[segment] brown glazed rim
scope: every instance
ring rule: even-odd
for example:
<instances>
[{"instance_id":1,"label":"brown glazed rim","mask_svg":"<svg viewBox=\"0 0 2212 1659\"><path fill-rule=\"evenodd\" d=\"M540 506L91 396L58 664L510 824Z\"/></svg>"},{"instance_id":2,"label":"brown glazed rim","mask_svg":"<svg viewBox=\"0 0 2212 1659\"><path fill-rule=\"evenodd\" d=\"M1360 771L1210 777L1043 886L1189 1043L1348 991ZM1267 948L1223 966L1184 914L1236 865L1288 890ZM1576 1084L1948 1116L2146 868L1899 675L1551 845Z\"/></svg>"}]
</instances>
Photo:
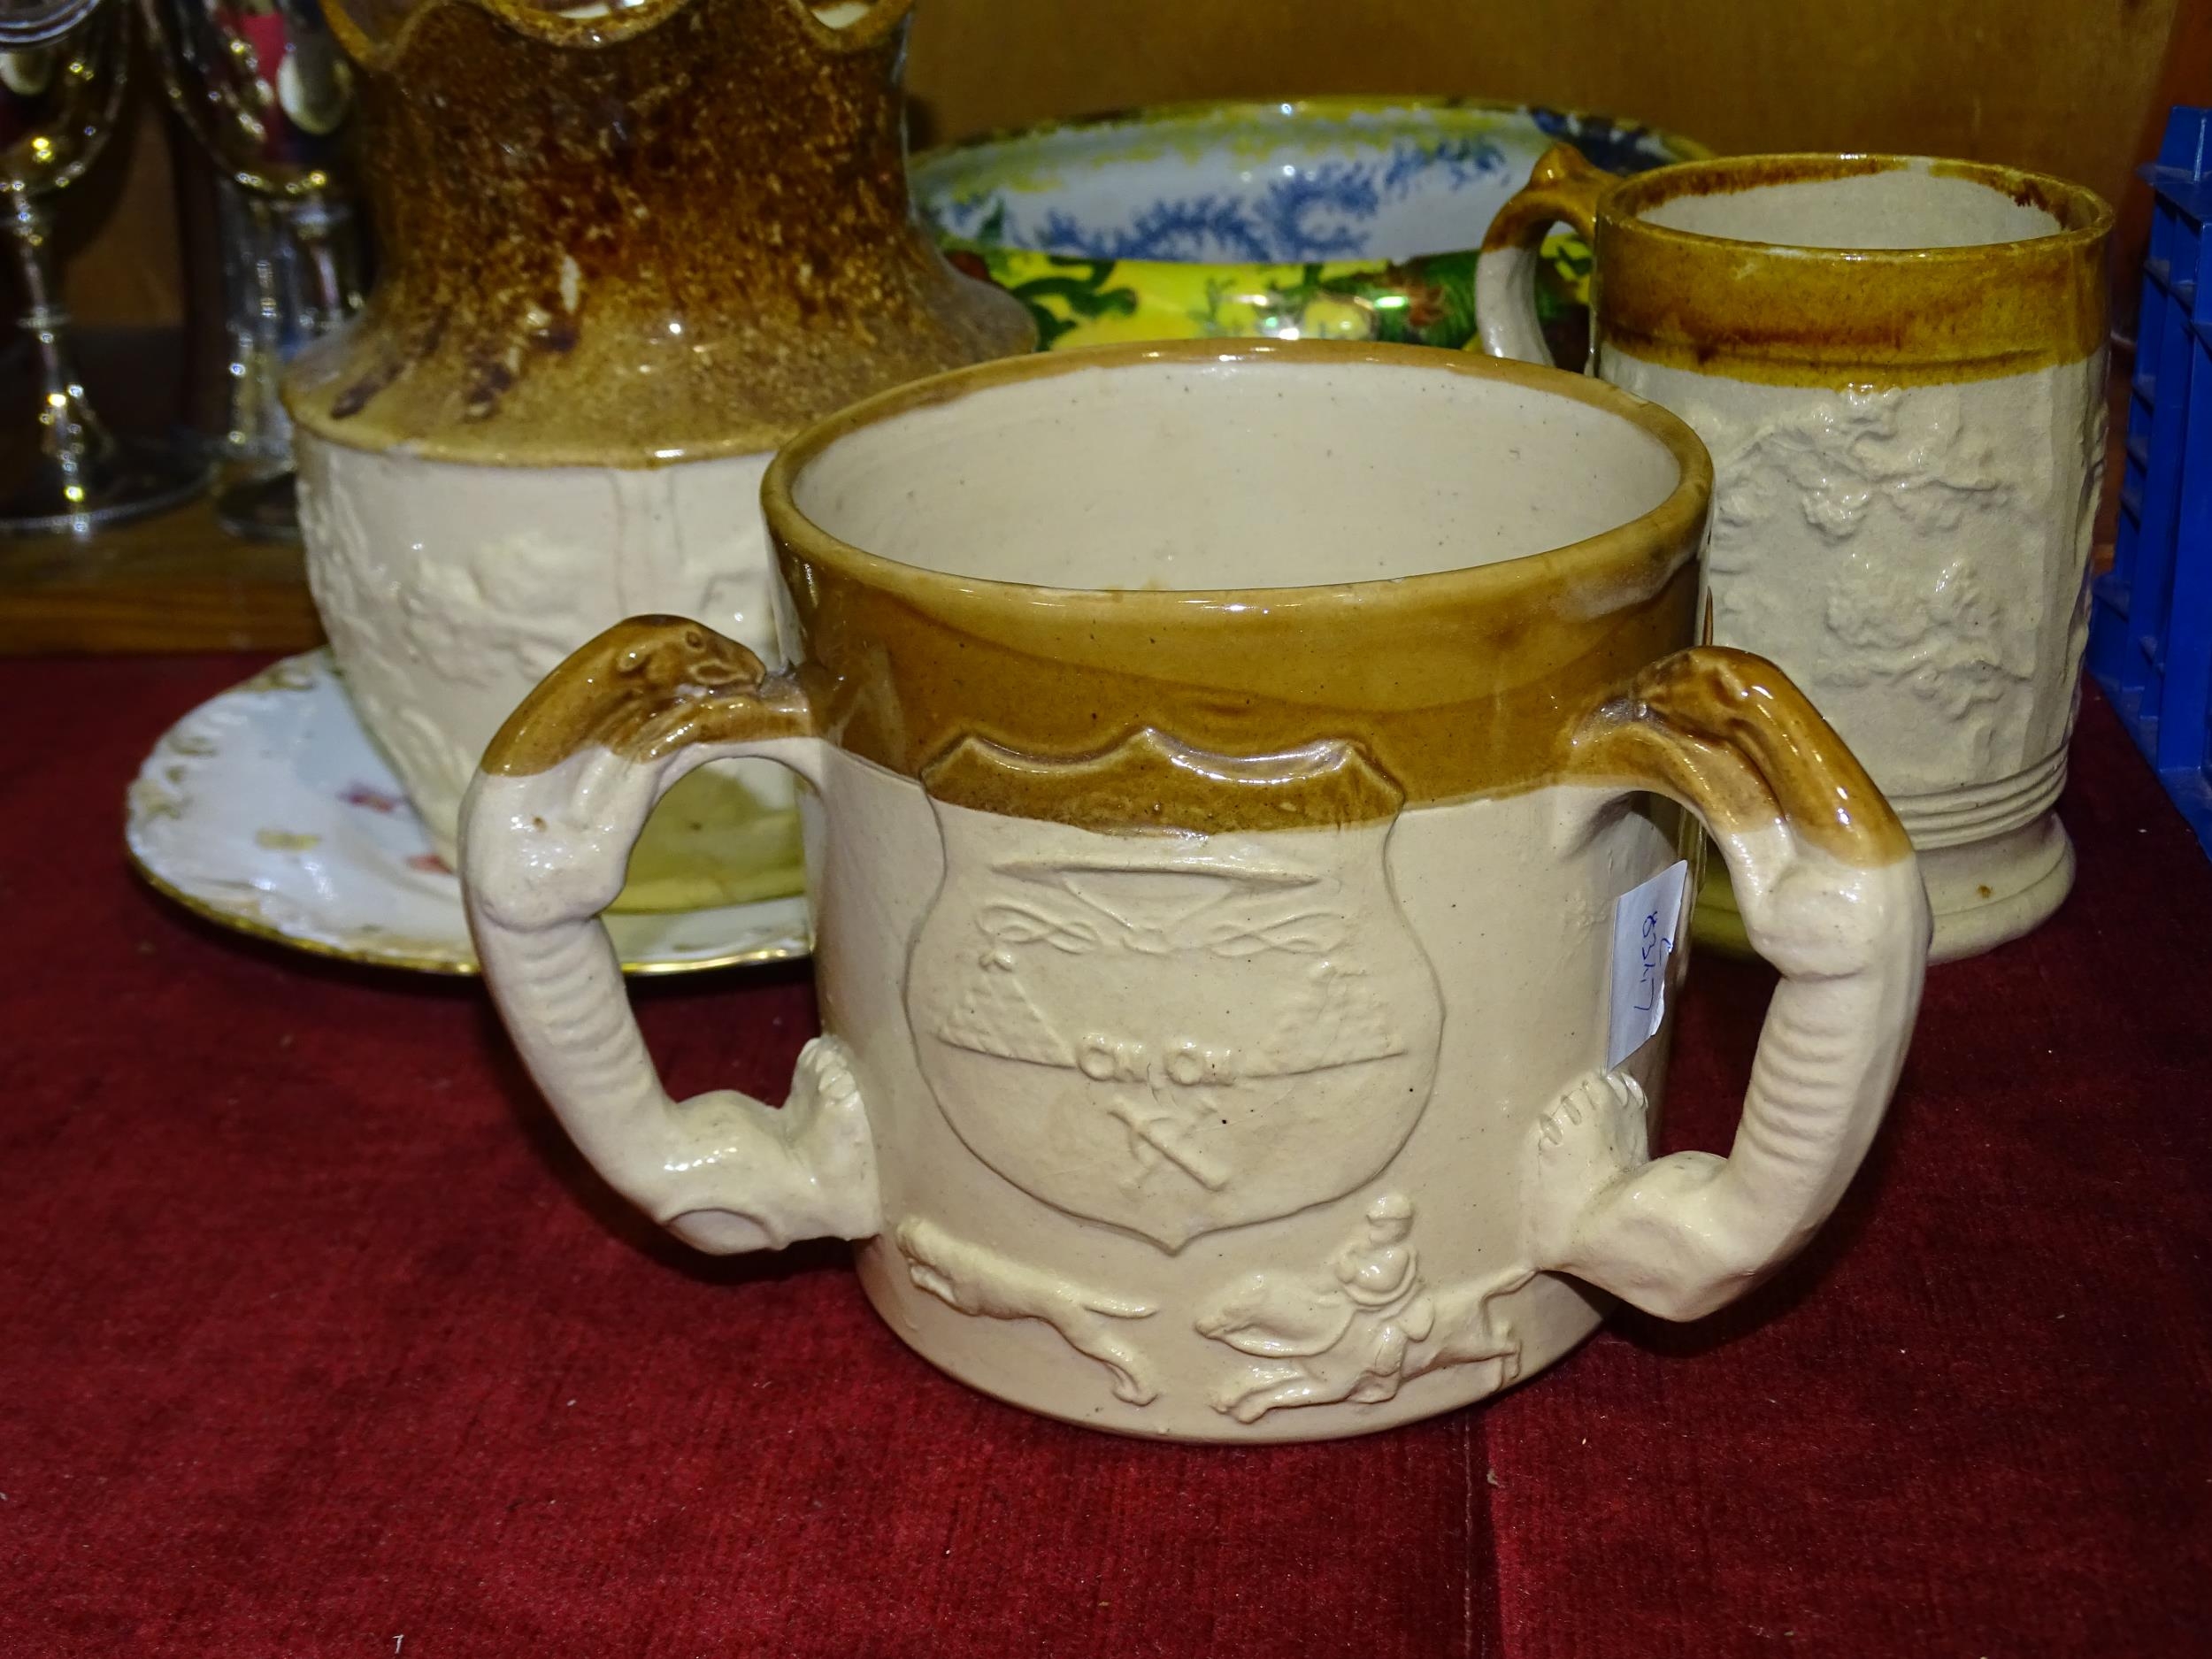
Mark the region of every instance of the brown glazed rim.
<instances>
[{"instance_id":1,"label":"brown glazed rim","mask_svg":"<svg viewBox=\"0 0 2212 1659\"><path fill-rule=\"evenodd\" d=\"M2104 257L2116 215L2096 193L2065 180L1993 164L1901 155L1794 153L1689 160L1624 179L1606 188L1597 200L1597 305L1603 342L1640 359L1771 383L1832 386L1955 381L2024 373L2085 358L2105 346L2108 326ZM1725 237L1655 224L1642 215L1669 201L1786 184L1819 182L1907 170L1975 182L2052 215L2056 230L2008 242L1891 249L1844 248Z\"/></svg>"},{"instance_id":2,"label":"brown glazed rim","mask_svg":"<svg viewBox=\"0 0 2212 1659\"><path fill-rule=\"evenodd\" d=\"M403 56L413 35L429 15L446 5L473 5L526 35L549 44L590 50L615 44L655 28L700 0L641 0L626 7L611 5L607 15L580 19L522 0L419 0L389 36L378 37L357 20L343 0L324 0L325 19L348 54L366 67L380 73ZM823 23L808 0L785 0L822 45L832 50L859 50L875 43L906 18L916 0L872 0L865 14L842 28Z\"/></svg>"},{"instance_id":3,"label":"brown glazed rim","mask_svg":"<svg viewBox=\"0 0 2212 1659\"><path fill-rule=\"evenodd\" d=\"M1993 164L1896 154L1793 152L1775 154L1694 158L1624 177L1608 188L1598 211L1601 219L1635 220L1640 232L1658 240L1783 255L1846 256L1856 262L1919 264L1934 259L1985 257L1995 251L2045 244L2090 244L2113 228L2112 208L2089 188L2056 177ZM2057 230L2008 242L1893 249L1866 249L1763 242L1688 231L1641 219L1647 211L1685 196L1721 195L1783 184L1830 181L1902 170L1921 170L1938 177L1958 178L2001 191L2020 204L2038 207L2061 222Z\"/></svg>"},{"instance_id":4,"label":"brown glazed rim","mask_svg":"<svg viewBox=\"0 0 2212 1659\"><path fill-rule=\"evenodd\" d=\"M1691 427L1667 410L1596 379L1537 365L1408 345L1326 341L1239 340L1133 342L995 360L937 374L858 402L803 431L779 451L764 475L761 493L764 512L774 537L803 559L897 597L920 601L955 595L1020 610L1047 600L1066 615L1094 605L1124 618L1156 611L1162 618L1271 601L1304 606L1333 601L1367 611L1417 610L1532 581L1556 583L1636 564L1650 546L1686 541L1708 509L1714 480L1709 455ZM796 506L793 487L807 466L836 443L864 428L1014 382L1096 370L1122 370L1149 364L1265 363L1323 365L1366 363L1503 381L1602 409L1658 441L1678 464L1678 480L1665 498L1646 512L1592 537L1517 557L1443 572L1349 582L1248 588L1075 588L958 575L868 552L829 534Z\"/></svg>"},{"instance_id":5,"label":"brown glazed rim","mask_svg":"<svg viewBox=\"0 0 2212 1659\"><path fill-rule=\"evenodd\" d=\"M1551 368L1405 346L1190 340L1004 360L953 372L866 400L806 430L771 462L761 495L803 650L792 670L772 676L746 649L677 618L634 618L584 647L525 702L484 756L488 772L542 773L591 744L645 761L685 744L811 736L925 786L939 803L1115 833L1338 827L1390 818L1405 806L1520 793L1569 778L1626 792L1655 787L1731 827L1787 820L1805 839L1858 864L1906 856L1903 832L1871 783L1801 695L1762 658L1712 648L1691 649L1713 474L1704 446L1679 419L1613 386ZM835 538L796 507L795 483L824 452L863 428L1006 384L1094 369L1268 362L1350 367L1363 364L1473 376L1599 408L1662 444L1677 464L1675 484L1653 508L1596 535L1513 559L1391 580L1236 589L1078 588L974 579L893 560Z\"/></svg>"}]
</instances>

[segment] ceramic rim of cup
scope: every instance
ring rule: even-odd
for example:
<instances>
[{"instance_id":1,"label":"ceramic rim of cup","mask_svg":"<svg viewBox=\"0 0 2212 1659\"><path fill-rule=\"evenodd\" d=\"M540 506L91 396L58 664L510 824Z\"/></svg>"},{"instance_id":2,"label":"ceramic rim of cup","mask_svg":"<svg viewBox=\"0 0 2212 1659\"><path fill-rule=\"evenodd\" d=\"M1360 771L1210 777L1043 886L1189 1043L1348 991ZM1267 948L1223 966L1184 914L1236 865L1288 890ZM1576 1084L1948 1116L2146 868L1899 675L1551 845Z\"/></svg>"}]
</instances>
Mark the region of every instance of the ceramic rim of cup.
<instances>
[{"instance_id":1,"label":"ceramic rim of cup","mask_svg":"<svg viewBox=\"0 0 2212 1659\"><path fill-rule=\"evenodd\" d=\"M1423 347L1359 342L1256 340L1136 342L996 360L935 375L861 401L810 427L781 448L764 478L760 497L772 533L809 560L889 592L962 591L1016 603L1041 595L1160 610L1162 615L1187 607L1296 594L1308 601L1330 594L1363 607L1433 605L1461 589L1542 575L1556 582L1594 576L1639 544L1680 542L1709 509L1713 479L1710 456L1688 425L1663 408L1593 377L1508 360ZM1002 386L1091 371L1238 363L1338 366L1359 363L1505 382L1603 411L1660 443L1677 465L1678 477L1665 497L1648 510L1592 535L1515 557L1430 572L1355 580L1248 588L1108 588L1062 586L957 574L893 558L853 545L824 529L796 503L794 488L805 469L843 438L914 411L958 402Z\"/></svg>"},{"instance_id":2,"label":"ceramic rim of cup","mask_svg":"<svg viewBox=\"0 0 2212 1659\"><path fill-rule=\"evenodd\" d=\"M1594 304L1600 337L1607 345L1664 366L1758 382L1824 387L1930 384L2005 377L2082 359L2107 344L2108 313L2105 256L2115 219L2109 204L2082 185L1993 164L1878 154L1788 154L1692 160L1632 176L1608 188L1597 202ZM1977 185L2052 221L2050 228L2018 237L1878 246L1721 234L1655 221L1647 215L1670 203L1894 174Z\"/></svg>"},{"instance_id":3,"label":"ceramic rim of cup","mask_svg":"<svg viewBox=\"0 0 2212 1659\"><path fill-rule=\"evenodd\" d=\"M2048 243L2090 244L2113 227L2114 210L2091 189L2059 177L1992 163L1876 152L1790 152L1692 158L1625 177L1609 190L1598 211L1601 220L1630 221L1653 237L1811 257L1848 256L1855 262L1886 263L1982 256L1993 249ZM2058 222L2055 229L2008 241L1876 247L1726 236L1657 224L1643 217L1650 209L1683 197L1740 192L1773 186L1832 181L1908 170L1982 185L2008 196L2020 205L2039 208Z\"/></svg>"},{"instance_id":4,"label":"ceramic rim of cup","mask_svg":"<svg viewBox=\"0 0 2212 1659\"><path fill-rule=\"evenodd\" d=\"M1621 696L1639 670L1696 639L1713 471L1703 445L1679 419L1617 388L1556 370L1422 348L1316 342L1187 341L1010 359L941 376L859 403L796 438L769 467L761 495L783 577L784 634L803 644L795 673L824 735L893 772L930 777L941 797L1005 810L1006 789L964 794L938 769L972 736L1025 760L1038 784L1020 795L1022 813L1056 811L1067 763L1087 764L1143 731L1217 757L1280 757L1325 738L1356 744L1408 803L1515 792L1552 781L1571 764L1563 711ZM1316 387L1263 424L1148 472L1145 435L1179 435L1253 412L1275 371ZM1056 377L1102 372L1133 383L1067 388L1079 423L1008 453L1004 440L1047 414ZM1160 825L1231 826L1212 811L1220 794L1163 784L1146 809ZM1342 822L1345 803L1263 789L1236 811L1279 826L1286 805ZM1061 489L1062 467L1099 434L1139 435L1099 449L1100 473ZM1221 399L1158 397L1222 365L1242 366ZM1398 489L1383 467L1404 467L1411 506L1378 524L1368 507ZM930 419L972 396L1000 405L996 418L940 425ZM900 549L897 558L856 548L798 507L802 498L856 537ZM1287 437L1299 447L1253 449L1270 462L1239 474L1234 445ZM1387 418L1401 395L1409 431L1401 440L1360 422ZM973 495L958 451L969 442L987 450ZM810 485L808 471L846 442L861 446ZM1348 448L1332 466L1335 423L1346 421ZM993 497L993 476L1012 480L1018 500ZM1025 576L1037 565L1067 579L1056 587ZM1210 585L1181 585L1181 557ZM1540 434L1547 448L1522 450L1515 433Z\"/></svg>"}]
</instances>

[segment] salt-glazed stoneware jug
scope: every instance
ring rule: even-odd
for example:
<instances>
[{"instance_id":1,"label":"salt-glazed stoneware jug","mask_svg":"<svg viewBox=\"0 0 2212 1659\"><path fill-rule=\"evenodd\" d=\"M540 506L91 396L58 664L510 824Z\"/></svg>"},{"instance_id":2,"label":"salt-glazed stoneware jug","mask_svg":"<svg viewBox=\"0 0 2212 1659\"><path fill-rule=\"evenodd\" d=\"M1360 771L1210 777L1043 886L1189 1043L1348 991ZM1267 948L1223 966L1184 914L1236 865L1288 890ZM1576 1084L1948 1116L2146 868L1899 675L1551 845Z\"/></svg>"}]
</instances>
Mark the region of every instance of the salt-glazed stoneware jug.
<instances>
[{"instance_id":1,"label":"salt-glazed stoneware jug","mask_svg":"<svg viewBox=\"0 0 2212 1659\"><path fill-rule=\"evenodd\" d=\"M1330 1438L1381 1429L1475 1401L1553 1362L1596 1328L1610 1293L1669 1317L1692 1318L1737 1297L1797 1249L1835 1204L1881 1119L1915 1018L1928 933L1924 892L1898 821L1836 736L1770 664L1695 646L1711 472L1702 446L1678 419L1590 379L1415 347L1189 342L992 363L879 396L811 429L783 451L764 480L792 666L780 672L695 620L644 618L605 634L549 677L490 745L463 816L463 882L487 980L533 1074L595 1167L636 1205L703 1250L754 1250L817 1234L856 1240L865 1290L896 1333L950 1374L1031 1410L1134 1435L1233 1441ZM772 757L802 776L822 1022L780 1111L728 1091L672 1102L647 1056L599 924L655 798L695 765L729 757ZM1718 840L1755 942L1782 970L1730 1156L1647 1152L1663 1076L1693 822Z\"/></svg>"},{"instance_id":2,"label":"salt-glazed stoneware jug","mask_svg":"<svg viewBox=\"0 0 2212 1659\"><path fill-rule=\"evenodd\" d=\"M1918 850L1934 909L1936 958L1964 956L2027 933L2055 911L2072 885L2074 853L2057 816L2087 627L2089 558L2104 455L2109 207L2080 186L1999 166L1912 157L1805 155L1697 160L1619 180L1561 145L1494 223L1477 276L1479 337L1491 352L1542 360L1529 281L1537 239L1563 219L1593 238L1593 371L1682 415L1711 449L1718 481L1709 568L1717 641L1768 655L1803 687L1886 790ZM1701 936L1740 946L1745 935L1726 882L1714 882L1698 919Z\"/></svg>"},{"instance_id":3,"label":"salt-glazed stoneware jug","mask_svg":"<svg viewBox=\"0 0 2212 1659\"><path fill-rule=\"evenodd\" d=\"M301 511L313 593L356 708L397 770L440 851L451 857L460 798L484 744L522 697L572 649L637 611L680 610L762 651L773 651L769 555L756 503L770 451L810 421L864 395L948 367L1030 349L1034 329L1018 302L949 268L912 212L905 181L898 67L910 0L812 8L798 0L652 0L612 9L557 9L522 0L430 0L394 7L349 2L330 6L331 23L358 66L365 157L380 259L380 278L361 318L296 364L285 390L299 435ZM648 845L632 900L659 908L739 901L797 887L796 831L782 773L757 765L693 785L687 811L664 814L657 827L710 834Z\"/></svg>"}]
</instances>

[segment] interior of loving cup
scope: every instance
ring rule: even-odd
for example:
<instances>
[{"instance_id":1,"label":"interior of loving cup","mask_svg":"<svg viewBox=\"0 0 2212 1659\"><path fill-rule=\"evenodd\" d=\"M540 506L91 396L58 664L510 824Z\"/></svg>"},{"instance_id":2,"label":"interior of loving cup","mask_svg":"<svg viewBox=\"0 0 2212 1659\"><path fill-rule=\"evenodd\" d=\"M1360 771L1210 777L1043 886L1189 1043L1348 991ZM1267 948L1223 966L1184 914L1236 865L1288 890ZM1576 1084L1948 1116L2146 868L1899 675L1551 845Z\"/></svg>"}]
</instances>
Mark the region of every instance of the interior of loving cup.
<instances>
[{"instance_id":1,"label":"interior of loving cup","mask_svg":"<svg viewBox=\"0 0 2212 1659\"><path fill-rule=\"evenodd\" d=\"M1644 222L1701 235L1769 245L1840 250L1917 250L1980 246L2037 239L2072 227L2047 207L2003 187L2004 176L1918 159L1893 163L1875 158L1779 157L1704 165L1678 175L1679 191L1631 210Z\"/></svg>"},{"instance_id":2,"label":"interior of loving cup","mask_svg":"<svg viewBox=\"0 0 2212 1659\"><path fill-rule=\"evenodd\" d=\"M1183 353L1132 350L1092 357L1033 358L948 378L933 402L897 395L861 414L802 462L792 480L793 504L828 535L876 556L962 578L1064 588L1210 591L1347 584L1411 577L1519 558L1584 540L1632 521L1663 503L1681 481L1682 465L1659 438L1570 376L1440 354L1379 355L1310 347L1294 358L1260 349Z\"/></svg>"}]
</instances>

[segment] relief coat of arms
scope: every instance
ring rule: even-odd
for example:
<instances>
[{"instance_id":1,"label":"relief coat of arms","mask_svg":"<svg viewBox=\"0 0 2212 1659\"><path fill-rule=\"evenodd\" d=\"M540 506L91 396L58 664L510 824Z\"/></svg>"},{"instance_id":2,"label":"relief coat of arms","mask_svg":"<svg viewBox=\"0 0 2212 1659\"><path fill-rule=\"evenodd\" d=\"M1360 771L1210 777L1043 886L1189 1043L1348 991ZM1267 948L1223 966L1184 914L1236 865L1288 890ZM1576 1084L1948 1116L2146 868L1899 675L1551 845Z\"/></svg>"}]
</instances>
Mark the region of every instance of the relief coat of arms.
<instances>
[{"instance_id":1,"label":"relief coat of arms","mask_svg":"<svg viewBox=\"0 0 2212 1659\"><path fill-rule=\"evenodd\" d=\"M1341 769L1337 783L1381 795L1344 826L1208 834L1152 829L1113 832L948 804L932 791L945 854L945 878L911 949L906 1002L922 1072L956 1133L985 1164L1032 1195L1072 1214L1125 1228L1173 1253L1200 1233L1289 1214L1350 1192L1379 1172L1404 1144L1432 1091L1443 1010L1433 971L1392 894L1385 856L1399 794L1347 745L1324 745L1280 760ZM1102 769L1173 761L1190 777L1189 753L1148 732L1106 757L1070 764L1095 786ZM1263 782L1241 761L1219 787L1248 792ZM964 763L1001 752L970 741ZM1018 760L1031 783L1049 767Z\"/></svg>"}]
</instances>

